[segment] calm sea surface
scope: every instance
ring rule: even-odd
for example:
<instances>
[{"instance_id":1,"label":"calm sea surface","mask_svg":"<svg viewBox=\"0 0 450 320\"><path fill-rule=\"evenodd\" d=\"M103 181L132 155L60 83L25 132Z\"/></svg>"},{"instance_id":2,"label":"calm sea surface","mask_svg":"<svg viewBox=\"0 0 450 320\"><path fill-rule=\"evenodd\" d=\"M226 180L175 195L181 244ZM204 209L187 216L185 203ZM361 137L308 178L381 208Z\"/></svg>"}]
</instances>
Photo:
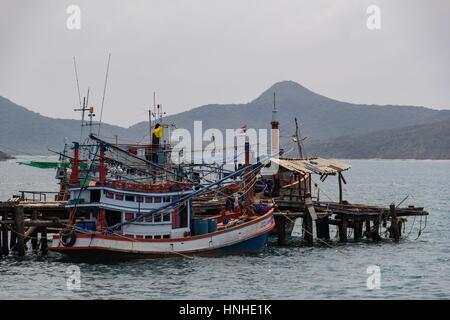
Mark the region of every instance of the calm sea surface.
<instances>
[{"instance_id":1,"label":"calm sea surface","mask_svg":"<svg viewBox=\"0 0 450 320\"><path fill-rule=\"evenodd\" d=\"M22 258L12 256L0 258L0 299L161 299L390 299L450 299L450 161L349 160L353 167L345 176L348 183L344 188L345 199L354 202L388 205L392 202L398 203L408 194L404 205L412 204L424 207L431 213L421 237L417 239L419 227L425 227L425 221L417 218L412 229L414 218L410 218L406 226L408 237L397 244L387 241L380 243L365 242L341 244L333 244L332 248L322 245L307 247L299 245L298 238L293 238L288 247L277 247L273 238L266 251L254 255L211 258L197 257L192 259L174 258L105 264L97 263L78 263L81 273L81 290L72 291L67 289L67 269L74 263L53 252L44 256L29 252ZM0 163L0 199L4 201L19 190L57 190L54 170L44 170L18 165L17 160L30 160L29 156ZM381 289L369 290L366 285L367 267L375 264L381 268ZM336 182L334 177L329 177L323 187L322 198L326 199L325 194L335 199Z\"/></svg>"}]
</instances>

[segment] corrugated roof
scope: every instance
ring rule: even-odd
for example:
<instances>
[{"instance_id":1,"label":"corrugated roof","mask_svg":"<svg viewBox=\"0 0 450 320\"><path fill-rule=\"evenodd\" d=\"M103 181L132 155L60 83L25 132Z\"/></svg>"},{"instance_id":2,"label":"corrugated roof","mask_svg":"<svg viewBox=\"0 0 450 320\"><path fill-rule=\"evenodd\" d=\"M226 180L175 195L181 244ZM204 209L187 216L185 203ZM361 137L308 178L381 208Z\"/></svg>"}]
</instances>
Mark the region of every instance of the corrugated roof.
<instances>
[{"instance_id":1,"label":"corrugated roof","mask_svg":"<svg viewBox=\"0 0 450 320\"><path fill-rule=\"evenodd\" d=\"M327 174L331 174L333 175L339 172L347 170L351 168L351 165L339 162L333 160L329 160L320 158L296 159L292 158L271 158L271 162L272 161L285 168L291 171L295 171L303 174L310 173L321 174L319 175Z\"/></svg>"}]
</instances>

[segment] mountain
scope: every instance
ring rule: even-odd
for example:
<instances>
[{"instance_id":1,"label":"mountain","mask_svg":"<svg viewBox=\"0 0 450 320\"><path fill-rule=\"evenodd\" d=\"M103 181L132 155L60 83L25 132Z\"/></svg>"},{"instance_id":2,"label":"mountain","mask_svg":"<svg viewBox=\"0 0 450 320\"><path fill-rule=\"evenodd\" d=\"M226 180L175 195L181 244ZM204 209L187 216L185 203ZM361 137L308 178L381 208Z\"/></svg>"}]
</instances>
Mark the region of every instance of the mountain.
<instances>
[{"instance_id":1,"label":"mountain","mask_svg":"<svg viewBox=\"0 0 450 320\"><path fill-rule=\"evenodd\" d=\"M369 158L402 159L450 159L450 120L436 123L412 126L402 128L379 131L355 137L350 136L331 139L324 142L312 143L305 146L308 156L319 155L323 157L360 159Z\"/></svg>"},{"instance_id":2,"label":"mountain","mask_svg":"<svg viewBox=\"0 0 450 320\"><path fill-rule=\"evenodd\" d=\"M80 136L80 121L76 120L48 118L16 104L5 98L0 97L0 144L13 151L17 154L49 154L48 149L61 150L64 143L64 138L67 137L69 142L74 141L78 141ZM137 139L129 133L131 132L122 127L102 124L102 135L113 138L114 134L126 138ZM98 127L93 127L96 132Z\"/></svg>"},{"instance_id":3,"label":"mountain","mask_svg":"<svg viewBox=\"0 0 450 320\"><path fill-rule=\"evenodd\" d=\"M194 120L203 120L203 130L210 128L226 129L237 128L244 124L252 128L269 128L273 106L273 93L276 92L276 103L283 144L288 144L295 129L294 118L298 117L302 136L307 138L305 147L313 153L323 156L329 155L347 158L374 155L374 157L393 157L394 153L390 153L380 142L384 139L385 143L398 149L407 148L409 152L397 153L399 157L425 157L423 152L433 152L427 158L449 157L438 147L447 145L449 135L439 132L439 128L445 130L445 123L450 121L450 110L436 110L424 107L406 106L388 106L353 104L334 100L313 92L297 83L290 81L283 81L275 84L249 103L224 105L214 104L202 106L181 113L166 117L165 122L174 124L179 128L192 130ZM0 144L12 149L29 153L47 153L48 148L61 149L64 137L68 137L70 141L79 140L80 121L48 118L19 106L8 100L0 97ZM102 124L102 135L112 142L116 133L120 140L140 141L148 130L148 123L144 121L127 128ZM379 152L368 152L364 142L366 138L373 144L373 148L379 148ZM419 139L420 135L429 132L428 139ZM396 135L394 140L386 139L389 134ZM353 145L359 141L358 148L349 148L348 145ZM429 141L433 141L438 146L431 148ZM416 147L419 140L424 147ZM412 132L418 132L414 139ZM441 123L435 127L434 123Z\"/></svg>"},{"instance_id":4,"label":"mountain","mask_svg":"<svg viewBox=\"0 0 450 320\"><path fill-rule=\"evenodd\" d=\"M167 122L173 123L182 128L191 129L194 120L203 120L203 128L239 128L241 124L246 124L250 127L257 128L266 128L270 127L271 112L273 108L273 93L276 92L276 103L281 130L283 135L292 135L295 127L294 117L298 117L301 127L301 134L313 140L322 140L342 136L355 136L376 131L436 122L446 119L450 120L450 110L440 111L422 107L404 106L391 106L363 105L347 103L334 100L315 93L292 81L284 81L275 84L260 95L257 99L245 104L223 105L207 105L174 115L165 118ZM142 132L148 125L144 121L129 128Z\"/></svg>"}]
</instances>

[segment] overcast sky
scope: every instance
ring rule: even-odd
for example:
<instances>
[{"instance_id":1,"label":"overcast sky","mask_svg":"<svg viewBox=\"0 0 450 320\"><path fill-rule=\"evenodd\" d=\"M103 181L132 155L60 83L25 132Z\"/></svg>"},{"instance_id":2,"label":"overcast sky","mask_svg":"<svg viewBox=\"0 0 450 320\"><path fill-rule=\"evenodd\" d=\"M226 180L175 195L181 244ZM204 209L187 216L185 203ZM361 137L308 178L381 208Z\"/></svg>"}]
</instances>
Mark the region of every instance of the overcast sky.
<instances>
[{"instance_id":1,"label":"overcast sky","mask_svg":"<svg viewBox=\"0 0 450 320\"><path fill-rule=\"evenodd\" d=\"M104 122L127 126L146 119L146 110L153 102L153 90L167 113L172 114L210 103L248 103L277 81L293 80L314 91L335 99L356 103L421 105L439 109L450 109L450 0L400 0L269 0L200 0L92 1L70 0L36 1L0 0L0 95L43 115L66 118L79 118L73 111L78 102L72 58L76 55L81 89L84 93L90 86L93 106L100 107L108 53L112 53L109 82L105 103ZM81 30L70 30L66 27L67 7L73 3L81 7ZM373 4L381 7L381 30L369 30L366 25L368 6Z\"/></svg>"}]
</instances>

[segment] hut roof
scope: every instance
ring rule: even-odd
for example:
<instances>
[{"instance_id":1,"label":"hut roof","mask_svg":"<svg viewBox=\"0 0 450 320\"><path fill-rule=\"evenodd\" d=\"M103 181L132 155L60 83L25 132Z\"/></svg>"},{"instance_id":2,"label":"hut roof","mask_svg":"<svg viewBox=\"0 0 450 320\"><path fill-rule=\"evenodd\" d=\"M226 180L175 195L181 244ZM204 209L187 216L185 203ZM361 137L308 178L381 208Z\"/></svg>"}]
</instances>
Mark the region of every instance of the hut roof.
<instances>
[{"instance_id":1,"label":"hut roof","mask_svg":"<svg viewBox=\"0 0 450 320\"><path fill-rule=\"evenodd\" d=\"M334 175L339 172L345 171L351 168L351 165L339 162L333 160L329 160L320 158L308 158L304 159L288 158L271 158L271 161L290 171L298 172L302 174L313 173L323 175Z\"/></svg>"}]
</instances>

